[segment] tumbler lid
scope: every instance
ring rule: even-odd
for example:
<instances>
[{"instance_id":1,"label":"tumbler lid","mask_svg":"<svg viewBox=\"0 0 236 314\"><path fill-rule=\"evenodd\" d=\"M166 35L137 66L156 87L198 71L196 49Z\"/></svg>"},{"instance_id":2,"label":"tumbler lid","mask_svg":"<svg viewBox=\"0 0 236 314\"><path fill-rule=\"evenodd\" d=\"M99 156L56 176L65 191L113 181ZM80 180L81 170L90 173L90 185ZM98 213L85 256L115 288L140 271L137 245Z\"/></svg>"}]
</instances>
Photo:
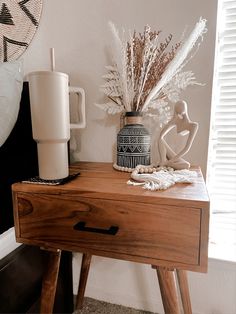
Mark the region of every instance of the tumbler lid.
<instances>
[{"instance_id":1,"label":"tumbler lid","mask_svg":"<svg viewBox=\"0 0 236 314\"><path fill-rule=\"evenodd\" d=\"M66 78L68 78L68 74L62 72L52 71L34 71L36 72L32 72L28 73L28 77L37 76L62 76Z\"/></svg>"}]
</instances>

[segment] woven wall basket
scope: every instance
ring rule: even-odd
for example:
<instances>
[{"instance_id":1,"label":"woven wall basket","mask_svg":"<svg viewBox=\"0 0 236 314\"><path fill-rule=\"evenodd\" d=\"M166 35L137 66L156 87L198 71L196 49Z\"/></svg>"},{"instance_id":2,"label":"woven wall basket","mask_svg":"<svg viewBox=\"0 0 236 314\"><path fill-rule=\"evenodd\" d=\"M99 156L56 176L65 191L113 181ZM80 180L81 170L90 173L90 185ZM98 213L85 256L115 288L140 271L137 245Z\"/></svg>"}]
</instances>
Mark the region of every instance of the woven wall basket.
<instances>
[{"instance_id":1,"label":"woven wall basket","mask_svg":"<svg viewBox=\"0 0 236 314\"><path fill-rule=\"evenodd\" d=\"M38 27L41 14L42 6L42 0L0 0L0 62L12 61L18 59L28 47Z\"/></svg>"}]
</instances>

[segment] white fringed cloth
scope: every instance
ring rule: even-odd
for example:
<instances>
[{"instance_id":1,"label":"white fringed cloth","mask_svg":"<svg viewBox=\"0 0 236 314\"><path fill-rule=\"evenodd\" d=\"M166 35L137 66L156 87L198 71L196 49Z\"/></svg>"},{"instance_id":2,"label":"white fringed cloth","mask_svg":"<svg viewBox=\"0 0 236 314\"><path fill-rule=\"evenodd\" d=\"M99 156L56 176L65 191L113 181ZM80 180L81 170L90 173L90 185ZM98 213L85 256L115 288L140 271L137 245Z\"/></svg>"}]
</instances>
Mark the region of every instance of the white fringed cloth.
<instances>
[{"instance_id":1,"label":"white fringed cloth","mask_svg":"<svg viewBox=\"0 0 236 314\"><path fill-rule=\"evenodd\" d=\"M189 184L193 183L194 179L197 175L198 174L194 171L189 170L185 169L181 170L175 170L171 168L162 168L152 173L137 173L139 172L138 165L132 173L131 172L131 177L134 181L129 180L127 183L129 185L143 185L143 188L149 190L153 191L158 190L163 190L167 189L177 183L184 183Z\"/></svg>"}]
</instances>

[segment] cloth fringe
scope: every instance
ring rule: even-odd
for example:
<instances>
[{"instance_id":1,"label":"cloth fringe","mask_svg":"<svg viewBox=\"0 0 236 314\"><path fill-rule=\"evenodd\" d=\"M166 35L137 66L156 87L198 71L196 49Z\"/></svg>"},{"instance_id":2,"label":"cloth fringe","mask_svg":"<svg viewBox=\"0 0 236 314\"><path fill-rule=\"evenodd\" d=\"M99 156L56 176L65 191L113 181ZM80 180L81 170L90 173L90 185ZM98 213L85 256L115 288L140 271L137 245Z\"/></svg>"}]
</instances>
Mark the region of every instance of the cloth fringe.
<instances>
[{"instance_id":1,"label":"cloth fringe","mask_svg":"<svg viewBox=\"0 0 236 314\"><path fill-rule=\"evenodd\" d=\"M166 170L162 170L156 171L150 174L148 173L143 174L139 174L135 171L131 174L131 178L136 181L129 180L126 184L131 185L137 186L138 185L143 185L143 188L149 190L153 191L158 190L163 190L167 189L177 183L184 183L189 184L193 183L194 178L196 178L197 174L195 171L187 170L188 169L178 170L170 170L164 169Z\"/></svg>"}]
</instances>

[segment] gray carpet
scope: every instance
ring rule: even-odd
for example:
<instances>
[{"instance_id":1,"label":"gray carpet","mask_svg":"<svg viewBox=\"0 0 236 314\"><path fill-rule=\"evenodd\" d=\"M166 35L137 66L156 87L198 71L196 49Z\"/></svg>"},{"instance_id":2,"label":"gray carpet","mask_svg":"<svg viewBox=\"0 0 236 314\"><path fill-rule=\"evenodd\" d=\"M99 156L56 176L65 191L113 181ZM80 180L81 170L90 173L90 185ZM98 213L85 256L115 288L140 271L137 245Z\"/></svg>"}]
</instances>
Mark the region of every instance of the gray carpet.
<instances>
[{"instance_id":1,"label":"gray carpet","mask_svg":"<svg viewBox=\"0 0 236 314\"><path fill-rule=\"evenodd\" d=\"M105 302L100 301L90 298L86 297L84 303L83 309L76 312L74 313L77 314L152 314L151 312L138 310L126 307L119 305L112 304Z\"/></svg>"}]
</instances>

